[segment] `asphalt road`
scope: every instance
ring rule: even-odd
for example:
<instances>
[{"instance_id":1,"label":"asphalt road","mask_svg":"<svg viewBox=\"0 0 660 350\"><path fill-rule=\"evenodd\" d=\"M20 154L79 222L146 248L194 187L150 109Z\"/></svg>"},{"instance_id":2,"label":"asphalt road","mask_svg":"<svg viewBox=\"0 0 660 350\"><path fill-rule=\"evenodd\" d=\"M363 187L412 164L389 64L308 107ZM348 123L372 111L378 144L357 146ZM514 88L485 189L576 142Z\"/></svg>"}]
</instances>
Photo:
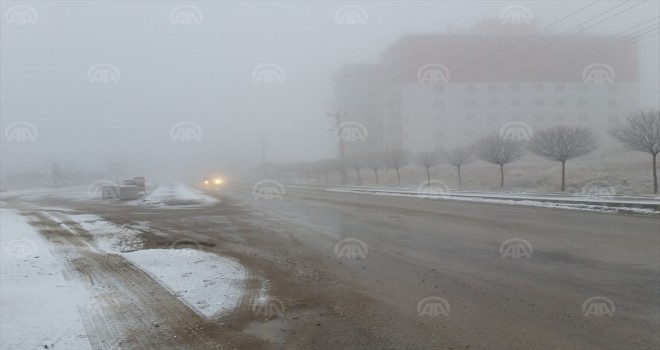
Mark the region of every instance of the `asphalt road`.
<instances>
[{"instance_id":1,"label":"asphalt road","mask_svg":"<svg viewBox=\"0 0 660 350\"><path fill-rule=\"evenodd\" d=\"M255 286L267 280L271 295L286 306L282 314L271 317L256 316L250 309L250 288L237 312L221 320L205 320L181 308L175 299L149 281L139 284L123 275L125 263L112 256L97 264L94 255L83 251L84 257L93 260L86 264L85 276L101 276L119 286L123 280L130 280L125 286L112 288L116 300L131 299L134 306L122 308L121 317L108 323L130 325L133 338L117 342L108 338L104 344L119 344L122 349L149 349L144 340L157 335L151 323L158 322L169 336L158 342L159 348L186 349L247 349L660 349L660 305L660 217L482 203L329 192L324 190L289 187L269 198L254 195L250 184L232 184L208 193L221 199L216 205L189 208L151 208L72 200L57 196L7 200L7 205L33 216L45 209L69 208L78 213L95 214L121 225L149 226L142 236L146 248L167 247L185 237L206 250L237 259L249 269ZM86 246L66 237L64 230L53 239L53 224L40 215L42 234L63 250ZM123 266L104 269L102 276L93 270L95 266ZM140 286L140 298L133 298L135 286Z\"/></svg>"},{"instance_id":2,"label":"asphalt road","mask_svg":"<svg viewBox=\"0 0 660 350\"><path fill-rule=\"evenodd\" d=\"M656 330L660 329L660 218L656 217L481 203L327 192L322 190L288 187L283 198L254 198L250 185L226 189L225 196L247 203L305 228L291 231L308 249L329 257L323 261L338 277L357 286L356 290L372 299L378 317L362 316L364 322L380 328L382 337L389 336L396 339L396 347L419 348L540 349L659 349L660 341ZM443 298L428 308L423 300L429 297Z\"/></svg>"}]
</instances>

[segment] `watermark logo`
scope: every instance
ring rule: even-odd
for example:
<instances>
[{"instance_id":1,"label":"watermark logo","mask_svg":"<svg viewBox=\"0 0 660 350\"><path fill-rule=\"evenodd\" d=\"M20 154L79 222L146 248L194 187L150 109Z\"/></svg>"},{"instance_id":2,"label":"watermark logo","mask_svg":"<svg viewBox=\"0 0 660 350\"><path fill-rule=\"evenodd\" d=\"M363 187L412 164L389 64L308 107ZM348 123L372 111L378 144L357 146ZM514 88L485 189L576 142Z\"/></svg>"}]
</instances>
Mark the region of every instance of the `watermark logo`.
<instances>
[{"instance_id":1,"label":"watermark logo","mask_svg":"<svg viewBox=\"0 0 660 350\"><path fill-rule=\"evenodd\" d=\"M183 25L200 25L203 17L200 9L194 6L190 5L179 5L171 10L169 15L171 24L176 25L178 24Z\"/></svg>"},{"instance_id":2,"label":"watermark logo","mask_svg":"<svg viewBox=\"0 0 660 350\"><path fill-rule=\"evenodd\" d=\"M88 186L86 190L86 194L88 199L119 199L119 187L116 182L108 179L101 179L93 182Z\"/></svg>"},{"instance_id":3,"label":"watermark logo","mask_svg":"<svg viewBox=\"0 0 660 350\"><path fill-rule=\"evenodd\" d=\"M264 199L268 200L277 199L282 199L285 195L285 189L283 185L279 182L274 180L264 180L255 184L252 189L252 194L254 199Z\"/></svg>"},{"instance_id":4,"label":"watermark logo","mask_svg":"<svg viewBox=\"0 0 660 350\"><path fill-rule=\"evenodd\" d=\"M7 9L4 14L4 20L7 25L35 25L38 19L38 15L35 9L29 6L25 5L16 5Z\"/></svg>"},{"instance_id":5,"label":"watermark logo","mask_svg":"<svg viewBox=\"0 0 660 350\"><path fill-rule=\"evenodd\" d=\"M532 245L526 240L518 238L512 238L508 239L502 243L499 250L502 258L506 258L508 257L516 259L524 257L531 259L533 251Z\"/></svg>"},{"instance_id":6,"label":"watermark logo","mask_svg":"<svg viewBox=\"0 0 660 350\"><path fill-rule=\"evenodd\" d=\"M417 304L417 312L420 317L427 317L448 316L451 308L449 303L446 299L439 297L435 296L431 296L420 300Z\"/></svg>"},{"instance_id":7,"label":"watermark logo","mask_svg":"<svg viewBox=\"0 0 660 350\"><path fill-rule=\"evenodd\" d=\"M202 244L198 241L192 239L182 238L184 239L179 239L171 243L169 247L171 249L192 249L200 251L202 251Z\"/></svg>"},{"instance_id":8,"label":"watermark logo","mask_svg":"<svg viewBox=\"0 0 660 350\"><path fill-rule=\"evenodd\" d=\"M354 25L358 24L363 25L367 23L368 17L367 13L365 9L359 6L355 5L347 5L341 7L335 11L334 17L337 25Z\"/></svg>"},{"instance_id":9,"label":"watermark logo","mask_svg":"<svg viewBox=\"0 0 660 350\"><path fill-rule=\"evenodd\" d=\"M417 189L417 193L421 195L436 196L446 196L450 194L449 186L445 183L441 181L437 180L429 180L431 181L426 181L421 184Z\"/></svg>"},{"instance_id":10,"label":"watermark logo","mask_svg":"<svg viewBox=\"0 0 660 350\"><path fill-rule=\"evenodd\" d=\"M362 141L366 141L368 135L368 131L366 127L362 124L358 122L351 121L349 122L344 122L335 128L335 136L338 142L343 140L349 142Z\"/></svg>"},{"instance_id":11,"label":"watermark logo","mask_svg":"<svg viewBox=\"0 0 660 350\"><path fill-rule=\"evenodd\" d=\"M533 134L533 130L528 124L521 122L511 122L503 125L500 129L500 135L504 140L508 140L524 142L528 141L532 138Z\"/></svg>"},{"instance_id":12,"label":"watermark logo","mask_svg":"<svg viewBox=\"0 0 660 350\"><path fill-rule=\"evenodd\" d=\"M264 316L269 318L274 317L283 317L285 310L285 306L283 302L276 298L272 297L265 303L261 303L255 302L252 307L253 313L256 316Z\"/></svg>"},{"instance_id":13,"label":"watermark logo","mask_svg":"<svg viewBox=\"0 0 660 350\"><path fill-rule=\"evenodd\" d=\"M37 128L33 124L26 122L15 122L8 125L5 129L4 134L6 142L35 142L37 138L38 134Z\"/></svg>"},{"instance_id":14,"label":"watermark logo","mask_svg":"<svg viewBox=\"0 0 660 350\"><path fill-rule=\"evenodd\" d=\"M533 17L532 11L527 7L520 5L511 5L506 7L501 10L499 15L500 21L503 24L519 25L522 24L531 24Z\"/></svg>"},{"instance_id":15,"label":"watermark logo","mask_svg":"<svg viewBox=\"0 0 660 350\"><path fill-rule=\"evenodd\" d=\"M445 65L438 63L428 63L419 68L417 72L417 78L419 83L434 84L441 84L448 83L451 77L451 73L449 69Z\"/></svg>"},{"instance_id":16,"label":"watermark logo","mask_svg":"<svg viewBox=\"0 0 660 350\"><path fill-rule=\"evenodd\" d=\"M257 66L253 69L252 74L253 81L258 84L266 84L283 83L286 77L284 69L280 66L276 64L272 63L265 63Z\"/></svg>"},{"instance_id":17,"label":"watermark logo","mask_svg":"<svg viewBox=\"0 0 660 350\"><path fill-rule=\"evenodd\" d=\"M616 188L610 184L604 181L596 181L583 186L580 192L583 195L593 197L612 196L616 195Z\"/></svg>"},{"instance_id":18,"label":"watermark logo","mask_svg":"<svg viewBox=\"0 0 660 350\"><path fill-rule=\"evenodd\" d=\"M614 70L611 66L604 63L595 63L589 65L582 70L582 76L584 83L603 84L609 84L613 83L616 75Z\"/></svg>"},{"instance_id":19,"label":"watermark logo","mask_svg":"<svg viewBox=\"0 0 660 350\"><path fill-rule=\"evenodd\" d=\"M23 259L36 256L38 251L35 243L29 240L23 239L16 239L7 243L4 247L4 252L6 257L8 258Z\"/></svg>"},{"instance_id":20,"label":"watermark logo","mask_svg":"<svg viewBox=\"0 0 660 350\"><path fill-rule=\"evenodd\" d=\"M583 303L582 306L582 312L584 317L594 316L598 317L607 316L613 317L615 312L615 305L612 300L608 298L600 296L597 296L586 299Z\"/></svg>"},{"instance_id":21,"label":"watermark logo","mask_svg":"<svg viewBox=\"0 0 660 350\"><path fill-rule=\"evenodd\" d=\"M111 64L107 63L98 63L89 68L87 72L87 78L90 83L98 83L102 84L115 83L119 83L120 77L120 73L119 69L115 66Z\"/></svg>"},{"instance_id":22,"label":"watermark logo","mask_svg":"<svg viewBox=\"0 0 660 350\"><path fill-rule=\"evenodd\" d=\"M188 121L184 121L173 124L170 128L169 132L171 141L176 142L178 141L183 142L201 142L203 134L202 129L198 124Z\"/></svg>"},{"instance_id":23,"label":"watermark logo","mask_svg":"<svg viewBox=\"0 0 660 350\"><path fill-rule=\"evenodd\" d=\"M346 238L337 243L334 248L335 253L337 258L345 257L351 259L366 259L366 257L368 250L366 243L361 240L354 238Z\"/></svg>"}]
</instances>

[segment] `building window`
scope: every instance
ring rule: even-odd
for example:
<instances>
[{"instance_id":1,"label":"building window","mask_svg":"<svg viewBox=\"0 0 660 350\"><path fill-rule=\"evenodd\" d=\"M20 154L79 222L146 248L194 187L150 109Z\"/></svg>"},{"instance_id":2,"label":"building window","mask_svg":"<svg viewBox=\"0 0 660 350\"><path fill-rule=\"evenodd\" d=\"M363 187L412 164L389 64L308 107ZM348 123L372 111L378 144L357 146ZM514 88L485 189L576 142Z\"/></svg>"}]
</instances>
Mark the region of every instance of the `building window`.
<instances>
[{"instance_id":1,"label":"building window","mask_svg":"<svg viewBox=\"0 0 660 350\"><path fill-rule=\"evenodd\" d=\"M520 84L511 84L510 86L510 90L513 91L520 91Z\"/></svg>"},{"instance_id":2,"label":"building window","mask_svg":"<svg viewBox=\"0 0 660 350\"><path fill-rule=\"evenodd\" d=\"M544 84L537 83L536 85L535 83L535 90L538 91L544 91Z\"/></svg>"},{"instance_id":3,"label":"building window","mask_svg":"<svg viewBox=\"0 0 660 350\"><path fill-rule=\"evenodd\" d=\"M564 106L565 102L563 99L555 99L554 104L556 106Z\"/></svg>"},{"instance_id":4,"label":"building window","mask_svg":"<svg viewBox=\"0 0 660 350\"><path fill-rule=\"evenodd\" d=\"M540 107L545 105L545 101L542 99L536 99L535 102L535 106Z\"/></svg>"},{"instance_id":5,"label":"building window","mask_svg":"<svg viewBox=\"0 0 660 350\"><path fill-rule=\"evenodd\" d=\"M587 121L587 115L585 114L579 114L578 117L579 120L582 121Z\"/></svg>"},{"instance_id":6,"label":"building window","mask_svg":"<svg viewBox=\"0 0 660 350\"><path fill-rule=\"evenodd\" d=\"M498 106L498 100L490 100L489 102L489 106Z\"/></svg>"},{"instance_id":7,"label":"building window","mask_svg":"<svg viewBox=\"0 0 660 350\"><path fill-rule=\"evenodd\" d=\"M608 107L617 107L618 103L619 102L615 99L613 98L609 98L611 99L608 99Z\"/></svg>"},{"instance_id":8,"label":"building window","mask_svg":"<svg viewBox=\"0 0 660 350\"><path fill-rule=\"evenodd\" d=\"M444 108L444 100L435 100L433 105L435 109L436 108L439 109Z\"/></svg>"},{"instance_id":9,"label":"building window","mask_svg":"<svg viewBox=\"0 0 660 350\"><path fill-rule=\"evenodd\" d=\"M565 88L564 84L555 84L554 89L555 87L555 91L564 91L565 89Z\"/></svg>"},{"instance_id":10,"label":"building window","mask_svg":"<svg viewBox=\"0 0 660 350\"><path fill-rule=\"evenodd\" d=\"M588 84L582 83L578 85L578 90L582 92L586 92L588 89Z\"/></svg>"},{"instance_id":11,"label":"building window","mask_svg":"<svg viewBox=\"0 0 660 350\"><path fill-rule=\"evenodd\" d=\"M444 86L442 85L434 85L433 90L435 92L443 92L444 90Z\"/></svg>"},{"instance_id":12,"label":"building window","mask_svg":"<svg viewBox=\"0 0 660 350\"><path fill-rule=\"evenodd\" d=\"M475 87L474 84L468 84L465 87L467 92L468 91L473 92L475 91Z\"/></svg>"},{"instance_id":13,"label":"building window","mask_svg":"<svg viewBox=\"0 0 660 350\"><path fill-rule=\"evenodd\" d=\"M498 91L498 85L496 84L489 84L488 88L489 90L489 91L493 92Z\"/></svg>"},{"instance_id":14,"label":"building window","mask_svg":"<svg viewBox=\"0 0 660 350\"><path fill-rule=\"evenodd\" d=\"M515 99L511 101L511 105L513 106L520 107L521 105L521 101L517 99Z\"/></svg>"},{"instance_id":15,"label":"building window","mask_svg":"<svg viewBox=\"0 0 660 350\"><path fill-rule=\"evenodd\" d=\"M466 106L469 107L474 107L475 105L475 100L467 100L465 103Z\"/></svg>"},{"instance_id":16,"label":"building window","mask_svg":"<svg viewBox=\"0 0 660 350\"><path fill-rule=\"evenodd\" d=\"M545 120L545 116L542 114L536 114L535 116L535 120L539 122L543 122Z\"/></svg>"},{"instance_id":17,"label":"building window","mask_svg":"<svg viewBox=\"0 0 660 350\"><path fill-rule=\"evenodd\" d=\"M489 116L489 120L492 122L496 122L499 121L499 116L496 114L494 114Z\"/></svg>"},{"instance_id":18,"label":"building window","mask_svg":"<svg viewBox=\"0 0 660 350\"><path fill-rule=\"evenodd\" d=\"M565 115L563 114L556 114L555 116L555 120L558 121L564 121L565 119Z\"/></svg>"}]
</instances>

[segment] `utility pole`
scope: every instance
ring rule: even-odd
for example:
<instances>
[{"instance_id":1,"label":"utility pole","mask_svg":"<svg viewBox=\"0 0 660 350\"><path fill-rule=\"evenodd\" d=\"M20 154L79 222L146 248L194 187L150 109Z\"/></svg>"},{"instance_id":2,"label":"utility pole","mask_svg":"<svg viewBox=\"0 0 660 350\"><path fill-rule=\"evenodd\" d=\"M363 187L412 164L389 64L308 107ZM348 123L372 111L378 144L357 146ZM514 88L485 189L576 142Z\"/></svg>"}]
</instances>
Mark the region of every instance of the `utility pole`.
<instances>
[{"instance_id":1,"label":"utility pole","mask_svg":"<svg viewBox=\"0 0 660 350\"><path fill-rule=\"evenodd\" d=\"M264 131L262 131L261 139L262 149L262 164L266 165L266 132Z\"/></svg>"},{"instance_id":2,"label":"utility pole","mask_svg":"<svg viewBox=\"0 0 660 350\"><path fill-rule=\"evenodd\" d=\"M266 176L268 175L268 169L266 161L266 132L262 130L261 137L261 148L262 153L261 158L262 158L261 165L261 170L263 174L261 175Z\"/></svg>"},{"instance_id":3,"label":"utility pole","mask_svg":"<svg viewBox=\"0 0 660 350\"><path fill-rule=\"evenodd\" d=\"M347 175L345 167L345 154L343 140L341 137L338 137L339 150L339 154L338 159L340 162L341 180L342 184L346 184L347 180ZM341 113L336 112L335 114L330 113L326 113L330 117L334 117L336 122L335 133L341 133L340 127L341 123L341 117L347 116L347 112Z\"/></svg>"}]
</instances>

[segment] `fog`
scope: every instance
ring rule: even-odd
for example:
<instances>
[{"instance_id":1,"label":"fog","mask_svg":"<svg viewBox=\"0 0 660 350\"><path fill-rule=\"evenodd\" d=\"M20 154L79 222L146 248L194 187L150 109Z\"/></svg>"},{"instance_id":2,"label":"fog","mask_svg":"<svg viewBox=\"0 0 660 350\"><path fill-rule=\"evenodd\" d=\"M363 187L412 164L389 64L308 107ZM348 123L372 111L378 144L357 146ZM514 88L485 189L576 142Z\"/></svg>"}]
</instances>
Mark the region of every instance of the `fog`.
<instances>
[{"instance_id":1,"label":"fog","mask_svg":"<svg viewBox=\"0 0 660 350\"><path fill-rule=\"evenodd\" d=\"M312 161L337 155L333 120L326 113L338 112L333 93L333 76L344 63L380 63L382 53L405 33L426 33L469 28L485 19L496 19L504 6L522 3L532 11L540 29L593 1L554 1L505 2L493 1L377 1L348 3L328 1L250 1L182 2L158 1L85 2L42 1L36 2L3 2L1 61L2 176L16 172L47 171L55 161L65 168L86 171L105 170L109 162L127 162L130 176L143 175L158 179L177 177L193 179L211 171L240 174L262 162L262 135L265 135L266 160L276 162ZM657 29L639 43L640 108L657 107L660 86ZM612 35L659 15L658 1L647 1L585 31L585 33ZM603 0L575 16L551 27L556 32L564 31L621 2ZM8 142L5 128L16 122L27 122L37 130L31 142ZM355 5L365 9L365 23L350 25L338 24L334 14L345 5ZM282 68L281 81L271 84L258 83L252 73L261 64L274 64ZM34 23L18 24L7 20L7 11L15 5L27 5L35 11ZM183 4L199 9L198 23L173 23L172 10ZM196 140L177 141L171 130L179 122L191 122L200 127ZM109 83L94 82L94 64L108 63L117 70Z\"/></svg>"}]
</instances>

